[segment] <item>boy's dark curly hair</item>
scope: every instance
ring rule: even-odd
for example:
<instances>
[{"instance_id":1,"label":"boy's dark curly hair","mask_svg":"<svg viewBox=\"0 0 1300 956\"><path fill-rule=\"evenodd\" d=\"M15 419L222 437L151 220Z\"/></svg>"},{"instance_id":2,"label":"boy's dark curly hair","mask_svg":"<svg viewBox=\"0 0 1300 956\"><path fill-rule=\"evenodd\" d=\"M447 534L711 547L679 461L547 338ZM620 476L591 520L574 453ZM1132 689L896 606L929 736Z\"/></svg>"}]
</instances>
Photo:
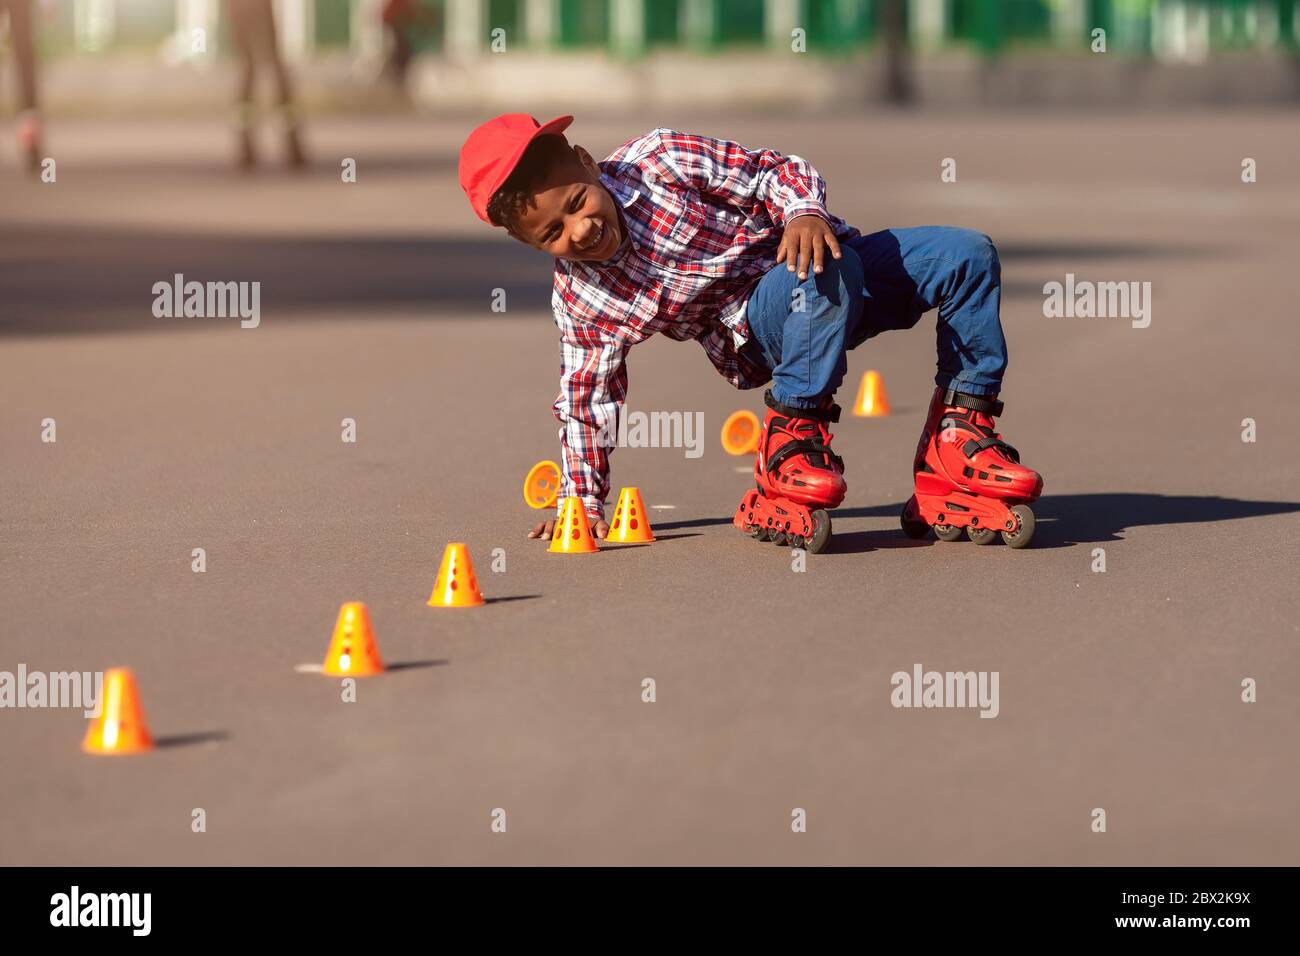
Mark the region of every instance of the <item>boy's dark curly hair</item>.
<instances>
[{"instance_id":1,"label":"boy's dark curly hair","mask_svg":"<svg viewBox=\"0 0 1300 956\"><path fill-rule=\"evenodd\" d=\"M562 135L547 134L539 137L531 143L510 175L489 201L486 211L492 224L504 227L513 234L517 234L518 221L537 189L546 179L554 166L561 163L578 161L572 147Z\"/></svg>"}]
</instances>

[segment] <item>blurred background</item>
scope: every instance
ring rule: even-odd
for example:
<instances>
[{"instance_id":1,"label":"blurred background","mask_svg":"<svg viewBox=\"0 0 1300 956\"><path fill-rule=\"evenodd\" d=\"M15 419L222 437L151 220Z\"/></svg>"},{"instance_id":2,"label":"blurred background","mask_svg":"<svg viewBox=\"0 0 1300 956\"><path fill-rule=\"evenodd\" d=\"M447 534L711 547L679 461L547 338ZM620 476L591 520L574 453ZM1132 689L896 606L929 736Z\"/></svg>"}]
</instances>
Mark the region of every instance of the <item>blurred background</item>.
<instances>
[{"instance_id":1,"label":"blurred background","mask_svg":"<svg viewBox=\"0 0 1300 956\"><path fill-rule=\"evenodd\" d=\"M420 108L509 108L523 95L532 103L611 108L702 105L819 108L912 97L928 103L1147 103L1290 100L1296 96L1296 0L273 0L280 51L300 81L302 102L314 108L376 110L408 102ZM33 3L42 95L49 109L81 112L191 110L225 104L239 44L229 13L250 0L3 0L13 8Z\"/></svg>"}]
</instances>

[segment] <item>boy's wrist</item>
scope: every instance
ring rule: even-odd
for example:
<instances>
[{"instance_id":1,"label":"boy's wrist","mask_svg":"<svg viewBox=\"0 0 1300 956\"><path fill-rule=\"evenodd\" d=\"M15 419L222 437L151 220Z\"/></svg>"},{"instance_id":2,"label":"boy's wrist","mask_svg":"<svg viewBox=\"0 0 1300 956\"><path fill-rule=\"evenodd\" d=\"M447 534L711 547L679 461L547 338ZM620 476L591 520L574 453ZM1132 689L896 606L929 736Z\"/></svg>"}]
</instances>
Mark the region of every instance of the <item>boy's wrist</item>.
<instances>
[{"instance_id":1,"label":"boy's wrist","mask_svg":"<svg viewBox=\"0 0 1300 956\"><path fill-rule=\"evenodd\" d=\"M816 215L829 222L829 216L823 204L814 200L805 200L790 205L783 210L785 218L787 224L797 217L811 214Z\"/></svg>"}]
</instances>

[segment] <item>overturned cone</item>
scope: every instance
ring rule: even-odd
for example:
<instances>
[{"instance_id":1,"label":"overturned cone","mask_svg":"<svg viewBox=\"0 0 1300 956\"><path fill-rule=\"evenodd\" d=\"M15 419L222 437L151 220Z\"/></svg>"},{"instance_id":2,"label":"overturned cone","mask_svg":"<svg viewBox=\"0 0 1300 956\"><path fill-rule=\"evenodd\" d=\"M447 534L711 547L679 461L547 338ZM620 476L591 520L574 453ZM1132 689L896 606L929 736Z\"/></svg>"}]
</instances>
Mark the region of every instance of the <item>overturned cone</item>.
<instances>
[{"instance_id":1,"label":"overturned cone","mask_svg":"<svg viewBox=\"0 0 1300 956\"><path fill-rule=\"evenodd\" d=\"M553 461L547 460L538 463L531 468L525 479L523 494L526 503L535 510L553 507L557 500L560 481L560 466Z\"/></svg>"},{"instance_id":2,"label":"overturned cone","mask_svg":"<svg viewBox=\"0 0 1300 956\"><path fill-rule=\"evenodd\" d=\"M463 542L447 544L431 595L427 603L431 607L476 607L485 603L477 584L476 577L467 547Z\"/></svg>"},{"instance_id":3,"label":"overturned cone","mask_svg":"<svg viewBox=\"0 0 1300 956\"><path fill-rule=\"evenodd\" d=\"M724 450L731 455L753 454L757 452L761 429L761 425L756 414L748 410L741 410L733 413L726 419L722 427L721 440Z\"/></svg>"},{"instance_id":4,"label":"overturned cone","mask_svg":"<svg viewBox=\"0 0 1300 956\"><path fill-rule=\"evenodd\" d=\"M82 750L89 753L122 755L144 752L154 749L154 743L146 725L133 674L128 667L111 668L105 673L100 715L92 720L82 744Z\"/></svg>"}]
</instances>

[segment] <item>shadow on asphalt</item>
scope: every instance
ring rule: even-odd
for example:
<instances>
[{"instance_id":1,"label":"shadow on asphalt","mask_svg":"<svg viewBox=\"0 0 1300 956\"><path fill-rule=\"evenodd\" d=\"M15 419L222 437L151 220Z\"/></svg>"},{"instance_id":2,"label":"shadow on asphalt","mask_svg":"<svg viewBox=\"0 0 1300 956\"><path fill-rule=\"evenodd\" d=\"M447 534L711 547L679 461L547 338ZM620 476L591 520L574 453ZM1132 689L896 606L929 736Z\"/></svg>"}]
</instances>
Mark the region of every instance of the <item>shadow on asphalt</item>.
<instances>
[{"instance_id":1,"label":"shadow on asphalt","mask_svg":"<svg viewBox=\"0 0 1300 956\"><path fill-rule=\"evenodd\" d=\"M525 595L521 595L485 598L485 604L504 603L518 601L524 601L539 598L543 596L539 594L529 594Z\"/></svg>"},{"instance_id":2,"label":"shadow on asphalt","mask_svg":"<svg viewBox=\"0 0 1300 956\"><path fill-rule=\"evenodd\" d=\"M396 671L420 669L424 668L449 665L450 661L446 659L428 659L426 660L405 661L384 664L385 669L389 671Z\"/></svg>"},{"instance_id":3,"label":"shadow on asphalt","mask_svg":"<svg viewBox=\"0 0 1300 956\"><path fill-rule=\"evenodd\" d=\"M1119 533L1135 527L1175 524L1198 524L1300 512L1300 502L1251 501L1211 496L1171 496L1143 493L1101 493L1044 497L1033 505L1038 523L1031 549L1068 547L1081 544L1123 540ZM915 542L893 528L882 530L834 532L828 554L860 553L880 548L903 548L925 546L935 543L931 537ZM833 522L862 517L897 517L902 502L895 504L839 509L832 512ZM733 521L729 515L656 524L656 531L728 525Z\"/></svg>"},{"instance_id":4,"label":"shadow on asphalt","mask_svg":"<svg viewBox=\"0 0 1300 956\"><path fill-rule=\"evenodd\" d=\"M235 319L155 318L153 285L181 273L187 281L260 282L260 316L267 322L355 319L358 309L421 320L478 315L490 321L489 303L495 289L503 288L511 304L544 312L550 305L554 260L495 231L477 239L462 237L424 238L369 236L316 238L233 234L197 235L182 231L27 225L8 225L0 236L0 273L5 276L4 308L0 313L0 335L50 335L146 329L192 330ZM1207 250L1166 246L1046 242L1001 248L1004 262L1068 259L1198 257ZM1003 283L1006 296L1040 296L1043 282L1022 279Z\"/></svg>"},{"instance_id":5,"label":"shadow on asphalt","mask_svg":"<svg viewBox=\"0 0 1300 956\"><path fill-rule=\"evenodd\" d=\"M834 532L824 554L855 554L866 553L878 550L892 550L931 546L937 543L936 539L928 538L919 540L908 538L899 531L894 529L859 531L844 533Z\"/></svg>"},{"instance_id":6,"label":"shadow on asphalt","mask_svg":"<svg viewBox=\"0 0 1300 956\"><path fill-rule=\"evenodd\" d=\"M542 311L549 310L554 260L501 235L479 240L365 237L305 238L247 235L208 236L140 230L6 226L0 238L0 274L4 274L4 309L0 311L0 335L48 335L157 329L183 331L239 322L232 318L155 318L153 286L181 274L185 281L260 282L260 320L270 322L355 318L359 309L420 319L479 316L488 322L495 314L488 308L494 289L503 289L511 305Z\"/></svg>"},{"instance_id":7,"label":"shadow on asphalt","mask_svg":"<svg viewBox=\"0 0 1300 956\"><path fill-rule=\"evenodd\" d=\"M1038 526L1031 547L1060 546L1121 540L1119 532L1136 527L1176 524L1196 524L1293 513L1300 511L1300 502L1251 501L1213 496L1171 496L1141 493L1103 493L1045 497L1034 505Z\"/></svg>"},{"instance_id":8,"label":"shadow on asphalt","mask_svg":"<svg viewBox=\"0 0 1300 956\"><path fill-rule=\"evenodd\" d=\"M154 739L155 746L160 749L181 747L223 741L229 738L228 733L223 731L213 731L158 737Z\"/></svg>"}]
</instances>

